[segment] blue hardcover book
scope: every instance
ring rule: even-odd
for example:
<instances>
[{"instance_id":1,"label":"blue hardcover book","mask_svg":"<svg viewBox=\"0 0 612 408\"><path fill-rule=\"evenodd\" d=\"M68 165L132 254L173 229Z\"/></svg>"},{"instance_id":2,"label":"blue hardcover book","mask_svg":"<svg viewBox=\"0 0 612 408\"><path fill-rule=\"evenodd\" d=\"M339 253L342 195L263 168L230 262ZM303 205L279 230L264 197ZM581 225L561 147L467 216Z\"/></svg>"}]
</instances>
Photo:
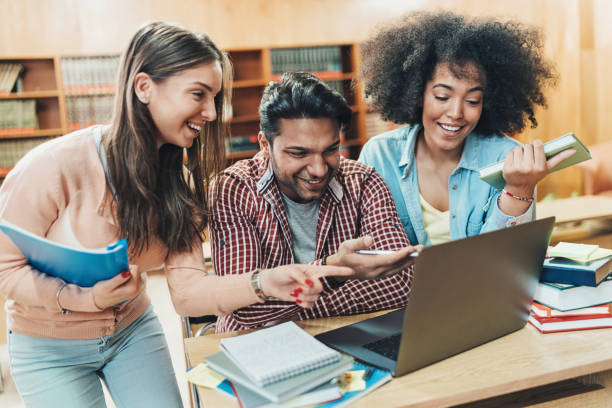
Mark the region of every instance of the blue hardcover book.
<instances>
[{"instance_id":1,"label":"blue hardcover book","mask_svg":"<svg viewBox=\"0 0 612 408\"><path fill-rule=\"evenodd\" d=\"M612 272L612 256L593 261L586 264L582 264L569 260L561 258L549 258L544 261L542 273L540 279L541 281L595 287Z\"/></svg>"},{"instance_id":2,"label":"blue hardcover book","mask_svg":"<svg viewBox=\"0 0 612 408\"><path fill-rule=\"evenodd\" d=\"M90 287L99 281L109 279L124 271L129 270L127 240L123 239L112 245L105 248L88 250L74 248L54 242L29 232L6 221L0 220L0 230L9 237L26 258L31 266L40 271L68 282L84 287Z\"/></svg>"}]
</instances>

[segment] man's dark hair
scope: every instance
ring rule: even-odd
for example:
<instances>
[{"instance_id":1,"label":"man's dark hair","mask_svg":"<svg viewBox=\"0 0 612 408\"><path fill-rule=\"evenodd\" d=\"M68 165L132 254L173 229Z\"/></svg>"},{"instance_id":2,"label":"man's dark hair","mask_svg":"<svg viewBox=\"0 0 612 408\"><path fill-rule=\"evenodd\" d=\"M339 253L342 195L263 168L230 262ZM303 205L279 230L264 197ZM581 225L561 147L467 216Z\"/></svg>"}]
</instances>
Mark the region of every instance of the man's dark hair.
<instances>
[{"instance_id":1,"label":"man's dark hair","mask_svg":"<svg viewBox=\"0 0 612 408\"><path fill-rule=\"evenodd\" d=\"M432 79L436 66L441 63L448 63L451 71L459 78L470 76L469 65L473 63L479 72L479 78L485 85L482 114L475 131L483 135L502 133L510 135L521 132L529 121L533 128L538 125L534 115L536 106L547 107L543 89L556 82L556 74L552 66L543 56L543 40L540 30L517 22L505 22L489 19L471 19L449 12L414 12L404 16L392 24L387 24L362 45L362 63L360 76L373 111L381 113L383 118L399 124L416 124L422 121L423 98L426 82Z\"/></svg>"},{"instance_id":2,"label":"man's dark hair","mask_svg":"<svg viewBox=\"0 0 612 408\"><path fill-rule=\"evenodd\" d=\"M261 129L270 144L279 133L279 119L318 118L331 118L336 120L341 131L346 131L351 123L352 112L345 99L341 94L330 88L322 81L310 73L289 72L284 74L278 82L271 82L265 89L259 106L260 124Z\"/></svg>"}]
</instances>

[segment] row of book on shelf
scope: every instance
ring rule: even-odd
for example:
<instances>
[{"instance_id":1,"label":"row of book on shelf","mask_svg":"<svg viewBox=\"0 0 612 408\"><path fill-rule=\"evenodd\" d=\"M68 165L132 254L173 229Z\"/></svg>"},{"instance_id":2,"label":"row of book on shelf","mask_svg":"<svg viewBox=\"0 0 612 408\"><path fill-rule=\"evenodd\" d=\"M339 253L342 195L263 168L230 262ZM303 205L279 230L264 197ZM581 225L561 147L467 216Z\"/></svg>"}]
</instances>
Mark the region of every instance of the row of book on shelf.
<instances>
[{"instance_id":1,"label":"row of book on shelf","mask_svg":"<svg viewBox=\"0 0 612 408\"><path fill-rule=\"evenodd\" d=\"M281 407L342 407L351 403L392 379L389 372L364 364L356 362L351 357L330 348L304 331L291 321L282 324L240 336L221 339L221 351L206 357L206 364L200 364L187 372L187 379L195 384L215 389L239 401L241 407L246 408Z\"/></svg>"},{"instance_id":2,"label":"row of book on shelf","mask_svg":"<svg viewBox=\"0 0 612 408\"><path fill-rule=\"evenodd\" d=\"M16 134L20 133L31 132L38 127L36 111L36 99L19 99L17 100L8 100L0 101L0 135Z\"/></svg>"},{"instance_id":3,"label":"row of book on shelf","mask_svg":"<svg viewBox=\"0 0 612 408\"><path fill-rule=\"evenodd\" d=\"M293 71L328 73L341 73L343 69L342 62L342 51L340 46L325 46L321 47L307 47L284 49L275 49L271 50L272 74L279 75L285 72L295 72Z\"/></svg>"},{"instance_id":4,"label":"row of book on shelf","mask_svg":"<svg viewBox=\"0 0 612 408\"><path fill-rule=\"evenodd\" d=\"M61 66L63 89L66 94L99 93L105 93L114 92L116 79L120 60L120 56L99 56L95 57L63 57L61 60Z\"/></svg>"},{"instance_id":5,"label":"row of book on shelf","mask_svg":"<svg viewBox=\"0 0 612 408\"><path fill-rule=\"evenodd\" d=\"M0 168L8 168L13 167L29 150L50 139L47 137L37 137L35 138L3 139L0 141Z\"/></svg>"},{"instance_id":6,"label":"row of book on shelf","mask_svg":"<svg viewBox=\"0 0 612 408\"><path fill-rule=\"evenodd\" d=\"M15 63L2 63L0 66L0 95L9 93L14 91L19 92L23 90L23 86L21 74L24 68L23 64Z\"/></svg>"},{"instance_id":7,"label":"row of book on shelf","mask_svg":"<svg viewBox=\"0 0 612 408\"><path fill-rule=\"evenodd\" d=\"M66 106L69 130L75 130L99 123L106 123L110 121L112 114L114 102L114 95L93 95L91 96L74 96L66 98Z\"/></svg>"},{"instance_id":8,"label":"row of book on shelf","mask_svg":"<svg viewBox=\"0 0 612 408\"><path fill-rule=\"evenodd\" d=\"M529 319L530 323L539 330L545 333L612 327L612 312L610 308L612 301L612 250L601 248L597 245L576 244L562 242L553 247L549 248L543 267L540 283L537 290Z\"/></svg>"}]
</instances>

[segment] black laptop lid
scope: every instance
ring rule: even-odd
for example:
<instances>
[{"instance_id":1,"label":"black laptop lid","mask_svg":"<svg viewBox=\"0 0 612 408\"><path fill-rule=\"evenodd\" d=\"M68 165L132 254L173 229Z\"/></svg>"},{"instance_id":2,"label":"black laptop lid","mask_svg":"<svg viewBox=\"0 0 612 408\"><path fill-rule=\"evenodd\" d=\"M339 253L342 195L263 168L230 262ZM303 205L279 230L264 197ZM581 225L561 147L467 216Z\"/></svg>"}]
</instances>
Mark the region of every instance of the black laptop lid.
<instances>
[{"instance_id":1,"label":"black laptop lid","mask_svg":"<svg viewBox=\"0 0 612 408\"><path fill-rule=\"evenodd\" d=\"M519 329L525 325L537 286L554 221L553 217L536 221L426 248L421 253L417 259L411 295L401 321L395 312L393 318L382 316L329 332L317 336L321 341L355 356L359 359L384 368L395 365L391 371L396 375L401 375L484 343ZM402 334L397 360L397 364L356 344L365 344L394 332Z\"/></svg>"}]
</instances>

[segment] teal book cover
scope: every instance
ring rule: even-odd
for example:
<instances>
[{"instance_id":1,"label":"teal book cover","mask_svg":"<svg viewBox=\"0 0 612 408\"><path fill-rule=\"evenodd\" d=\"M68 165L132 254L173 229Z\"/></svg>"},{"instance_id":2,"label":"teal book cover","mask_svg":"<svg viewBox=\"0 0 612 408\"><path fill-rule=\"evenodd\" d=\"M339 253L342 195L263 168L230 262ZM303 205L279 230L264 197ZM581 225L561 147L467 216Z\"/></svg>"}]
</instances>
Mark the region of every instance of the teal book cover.
<instances>
[{"instance_id":1,"label":"teal book cover","mask_svg":"<svg viewBox=\"0 0 612 408\"><path fill-rule=\"evenodd\" d=\"M124 271L129 270L127 240L123 239L112 245L105 248L87 250L74 248L54 242L34 234L6 221L0 220L0 230L8 236L25 257L33 268L52 276L57 277L67 282L83 287L90 287L99 281L109 279Z\"/></svg>"}]
</instances>

